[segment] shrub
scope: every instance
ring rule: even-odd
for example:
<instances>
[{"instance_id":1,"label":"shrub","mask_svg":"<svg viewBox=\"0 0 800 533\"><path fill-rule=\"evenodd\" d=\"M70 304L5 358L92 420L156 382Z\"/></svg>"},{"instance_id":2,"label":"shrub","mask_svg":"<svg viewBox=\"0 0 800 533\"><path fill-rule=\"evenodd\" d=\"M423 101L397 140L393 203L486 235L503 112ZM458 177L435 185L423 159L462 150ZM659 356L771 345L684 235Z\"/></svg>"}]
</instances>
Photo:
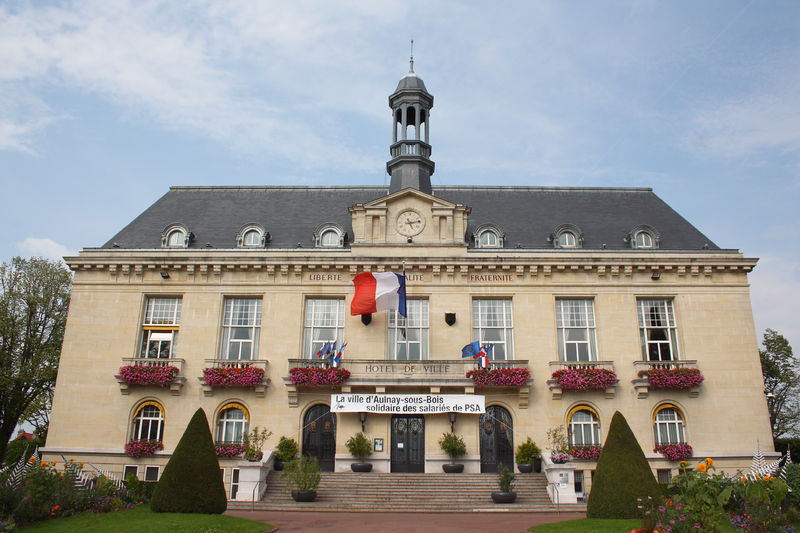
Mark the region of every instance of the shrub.
<instances>
[{"instance_id":1,"label":"shrub","mask_svg":"<svg viewBox=\"0 0 800 533\"><path fill-rule=\"evenodd\" d=\"M318 486L321 478L319 465L316 457L301 456L292 460L285 464L284 469L281 473L281 479L283 479L297 491L314 491Z\"/></svg>"},{"instance_id":2,"label":"shrub","mask_svg":"<svg viewBox=\"0 0 800 533\"><path fill-rule=\"evenodd\" d=\"M124 480L124 484L127 490L129 497L133 502L140 503L146 503L150 501L157 482L140 481L137 476L133 474L129 474Z\"/></svg>"},{"instance_id":3,"label":"shrub","mask_svg":"<svg viewBox=\"0 0 800 533\"><path fill-rule=\"evenodd\" d=\"M526 441L518 445L515 456L516 464L529 464L533 463L534 459L541 459L541 449L528 437Z\"/></svg>"},{"instance_id":4,"label":"shrub","mask_svg":"<svg viewBox=\"0 0 800 533\"><path fill-rule=\"evenodd\" d=\"M742 477L739 481L732 484L732 493L728 508L733 511L730 522L747 531L769 532L776 531L785 532L790 524L788 518L781 508L789 489L787 483L781 479L770 476L756 476L752 478Z\"/></svg>"},{"instance_id":5,"label":"shrub","mask_svg":"<svg viewBox=\"0 0 800 533\"><path fill-rule=\"evenodd\" d=\"M245 441L244 453L246 458L252 460L260 460L263 456L263 447L267 440L272 434L272 432L265 428L261 429L256 425L246 436Z\"/></svg>"},{"instance_id":6,"label":"shrub","mask_svg":"<svg viewBox=\"0 0 800 533\"><path fill-rule=\"evenodd\" d=\"M362 461L372 454L372 445L370 440L361 432L351 437L346 441L346 445L351 455L356 458Z\"/></svg>"},{"instance_id":7,"label":"shrub","mask_svg":"<svg viewBox=\"0 0 800 533\"><path fill-rule=\"evenodd\" d=\"M513 483L516 477L505 465L501 463L498 470L498 485L501 492L513 492Z\"/></svg>"},{"instance_id":8,"label":"shrub","mask_svg":"<svg viewBox=\"0 0 800 533\"><path fill-rule=\"evenodd\" d=\"M134 385L155 385L164 387L174 382L180 370L174 366L124 366L119 369L118 378L123 382Z\"/></svg>"},{"instance_id":9,"label":"shrub","mask_svg":"<svg viewBox=\"0 0 800 533\"><path fill-rule=\"evenodd\" d=\"M449 456L452 461L466 454L466 447L462 437L453 433L444 433L438 442L442 450Z\"/></svg>"},{"instance_id":10,"label":"shrub","mask_svg":"<svg viewBox=\"0 0 800 533\"><path fill-rule=\"evenodd\" d=\"M637 518L639 514L637 508L637 498L658 497L660 492L657 482L639 444L622 414L616 411L611 422L606 440L603 446L603 452L598 461L592 487L587 504L587 518Z\"/></svg>"},{"instance_id":11,"label":"shrub","mask_svg":"<svg viewBox=\"0 0 800 533\"><path fill-rule=\"evenodd\" d=\"M155 512L167 512L221 514L226 510L227 502L221 471L216 457L207 419L203 409L198 409L190 421L165 469L151 499L151 509Z\"/></svg>"},{"instance_id":12,"label":"shrub","mask_svg":"<svg viewBox=\"0 0 800 533\"><path fill-rule=\"evenodd\" d=\"M522 387L526 385L530 377L530 371L526 368L499 368L497 369L484 369L470 370L466 373L466 377L473 380L476 387L495 386Z\"/></svg>"},{"instance_id":13,"label":"shrub","mask_svg":"<svg viewBox=\"0 0 800 533\"><path fill-rule=\"evenodd\" d=\"M800 438L780 438L778 439L774 439L775 450L783 454L790 450L791 453L791 460L795 463L800 463Z\"/></svg>"},{"instance_id":14,"label":"shrub","mask_svg":"<svg viewBox=\"0 0 800 533\"><path fill-rule=\"evenodd\" d=\"M293 385L312 386L321 386L338 385L347 380L350 376L350 372L344 368L299 367L290 369L289 374L290 381Z\"/></svg>"},{"instance_id":15,"label":"shrub","mask_svg":"<svg viewBox=\"0 0 800 533\"><path fill-rule=\"evenodd\" d=\"M647 377L650 388L664 390L678 390L687 389L698 386L703 382L704 378L699 369L681 368L654 368L638 372L640 377Z\"/></svg>"},{"instance_id":16,"label":"shrub","mask_svg":"<svg viewBox=\"0 0 800 533\"><path fill-rule=\"evenodd\" d=\"M786 482L791 492L787 496L785 503L789 506L794 508L800 510L800 464L796 463L791 463L786 465Z\"/></svg>"},{"instance_id":17,"label":"shrub","mask_svg":"<svg viewBox=\"0 0 800 533\"><path fill-rule=\"evenodd\" d=\"M31 440L23 438L16 438L8 443L3 463L6 465L11 465L16 463L25 456L25 460L39 447L44 446L45 442L43 438L35 438Z\"/></svg>"},{"instance_id":18,"label":"shrub","mask_svg":"<svg viewBox=\"0 0 800 533\"><path fill-rule=\"evenodd\" d=\"M569 368L558 370L552 374L552 378L562 390L568 390L581 391L592 390L604 390L609 388L615 386L618 381L616 373L612 370L600 368Z\"/></svg>"},{"instance_id":19,"label":"shrub","mask_svg":"<svg viewBox=\"0 0 800 533\"><path fill-rule=\"evenodd\" d=\"M261 384L264 381L265 369L253 367L216 367L203 369L204 380L206 384L210 386L238 387L254 387Z\"/></svg>"},{"instance_id":20,"label":"shrub","mask_svg":"<svg viewBox=\"0 0 800 533\"><path fill-rule=\"evenodd\" d=\"M285 463L290 461L295 458L298 453L299 449L298 443L294 439L282 436L279 440L276 450L277 459Z\"/></svg>"},{"instance_id":21,"label":"shrub","mask_svg":"<svg viewBox=\"0 0 800 533\"><path fill-rule=\"evenodd\" d=\"M654 452L661 453L665 459L672 461L681 461L689 459L693 456L693 448L687 444L666 444L662 445L658 445L654 448Z\"/></svg>"}]
</instances>

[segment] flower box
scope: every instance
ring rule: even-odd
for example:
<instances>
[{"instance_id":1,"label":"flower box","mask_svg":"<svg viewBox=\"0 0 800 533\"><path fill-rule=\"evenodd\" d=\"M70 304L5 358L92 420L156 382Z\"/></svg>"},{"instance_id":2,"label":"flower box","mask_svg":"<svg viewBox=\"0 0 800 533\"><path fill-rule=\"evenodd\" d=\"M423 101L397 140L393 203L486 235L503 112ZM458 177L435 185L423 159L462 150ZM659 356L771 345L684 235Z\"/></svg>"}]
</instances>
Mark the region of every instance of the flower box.
<instances>
[{"instance_id":1,"label":"flower box","mask_svg":"<svg viewBox=\"0 0 800 533\"><path fill-rule=\"evenodd\" d=\"M240 444L218 444L214 446L216 457L223 457L227 458L241 456L245 450L245 446Z\"/></svg>"},{"instance_id":2,"label":"flower box","mask_svg":"<svg viewBox=\"0 0 800 533\"><path fill-rule=\"evenodd\" d=\"M558 387L564 390L580 391L593 390L605 390L614 387L618 381L617 375L613 370L601 368L567 368L555 371L552 375L552 379Z\"/></svg>"},{"instance_id":3,"label":"flower box","mask_svg":"<svg viewBox=\"0 0 800 533\"><path fill-rule=\"evenodd\" d=\"M144 366L128 365L120 367L118 376L117 377L120 382L130 385L153 385L165 387L173 383L176 379L179 373L179 369L175 366Z\"/></svg>"},{"instance_id":4,"label":"flower box","mask_svg":"<svg viewBox=\"0 0 800 533\"><path fill-rule=\"evenodd\" d=\"M602 446L587 445L589 446L575 446L569 449L569 453L574 459L583 460L597 461L599 458L602 450Z\"/></svg>"},{"instance_id":5,"label":"flower box","mask_svg":"<svg viewBox=\"0 0 800 533\"><path fill-rule=\"evenodd\" d=\"M203 378L207 386L234 387L255 387L262 384L264 380L265 373L264 369L250 366L246 367L227 367L222 366L218 367L208 368L203 369Z\"/></svg>"},{"instance_id":6,"label":"flower box","mask_svg":"<svg viewBox=\"0 0 800 533\"><path fill-rule=\"evenodd\" d=\"M564 464L568 462L571 458L569 454L565 452L558 451L550 453L550 458L553 464Z\"/></svg>"},{"instance_id":7,"label":"flower box","mask_svg":"<svg viewBox=\"0 0 800 533\"><path fill-rule=\"evenodd\" d=\"M153 439L132 439L125 446L125 452L128 456L136 458L141 457L146 457L155 455L156 452L163 449L163 442Z\"/></svg>"},{"instance_id":8,"label":"flower box","mask_svg":"<svg viewBox=\"0 0 800 533\"><path fill-rule=\"evenodd\" d=\"M654 452L661 453L667 460L674 461L682 461L691 458L693 454L693 450L691 446L687 444L666 444L664 445L658 445L654 448Z\"/></svg>"},{"instance_id":9,"label":"flower box","mask_svg":"<svg viewBox=\"0 0 800 533\"><path fill-rule=\"evenodd\" d=\"M521 387L526 386L531 374L527 368L499 368L497 369L483 369L471 370L466 373L466 377L474 381L475 386L479 387L494 386Z\"/></svg>"},{"instance_id":10,"label":"flower box","mask_svg":"<svg viewBox=\"0 0 800 533\"><path fill-rule=\"evenodd\" d=\"M673 390L679 390L690 389L698 386L703 382L704 378L699 369L678 367L676 368L655 368L639 371L639 377L647 378L650 389Z\"/></svg>"},{"instance_id":11,"label":"flower box","mask_svg":"<svg viewBox=\"0 0 800 533\"><path fill-rule=\"evenodd\" d=\"M296 386L308 386L312 387L325 386L332 386L339 385L348 379L351 375L348 370L341 368L303 367L297 367L289 370L289 377L292 384Z\"/></svg>"}]
</instances>

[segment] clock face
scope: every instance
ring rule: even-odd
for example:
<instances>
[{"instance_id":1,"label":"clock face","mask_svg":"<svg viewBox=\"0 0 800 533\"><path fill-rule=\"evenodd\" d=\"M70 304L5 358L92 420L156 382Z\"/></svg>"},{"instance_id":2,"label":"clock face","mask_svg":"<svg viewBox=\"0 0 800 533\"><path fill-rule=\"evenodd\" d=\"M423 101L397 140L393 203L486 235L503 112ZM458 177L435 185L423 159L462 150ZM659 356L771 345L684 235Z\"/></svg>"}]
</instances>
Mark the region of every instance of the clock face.
<instances>
[{"instance_id":1,"label":"clock face","mask_svg":"<svg viewBox=\"0 0 800 533\"><path fill-rule=\"evenodd\" d=\"M414 236L421 233L425 226L425 218L415 210L411 209L403 210L398 216L396 226L399 233L405 236Z\"/></svg>"}]
</instances>

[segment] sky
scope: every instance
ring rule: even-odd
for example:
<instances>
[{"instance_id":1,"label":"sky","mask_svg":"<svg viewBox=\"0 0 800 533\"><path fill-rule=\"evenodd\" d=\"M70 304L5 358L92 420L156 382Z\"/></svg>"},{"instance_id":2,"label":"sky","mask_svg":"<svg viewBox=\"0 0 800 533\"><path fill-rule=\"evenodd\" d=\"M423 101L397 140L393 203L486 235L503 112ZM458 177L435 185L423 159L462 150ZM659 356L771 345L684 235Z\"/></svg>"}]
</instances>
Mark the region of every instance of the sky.
<instances>
[{"instance_id":1,"label":"sky","mask_svg":"<svg viewBox=\"0 0 800 533\"><path fill-rule=\"evenodd\" d=\"M800 296L800 105L800 2L743 0L605 1L317 1L187 0L183 2L103 0L26 1L0 0L0 253L3 262L17 255L59 257L102 244L174 185L385 185L392 124L387 98L409 68L410 40L414 39L415 69L435 98L430 122L436 185L507 185L648 187L723 248L732 248L761 260L749 279L757 332L772 327L785 335L800 354L800 321L793 313Z\"/></svg>"}]
</instances>

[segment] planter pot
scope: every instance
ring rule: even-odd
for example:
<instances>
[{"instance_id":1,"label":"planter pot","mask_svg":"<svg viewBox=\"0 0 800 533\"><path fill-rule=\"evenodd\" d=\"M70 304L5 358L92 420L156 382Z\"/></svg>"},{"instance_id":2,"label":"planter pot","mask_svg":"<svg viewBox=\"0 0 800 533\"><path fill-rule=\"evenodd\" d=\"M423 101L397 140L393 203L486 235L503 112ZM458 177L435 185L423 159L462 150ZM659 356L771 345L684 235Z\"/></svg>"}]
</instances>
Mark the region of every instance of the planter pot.
<instances>
[{"instance_id":1,"label":"planter pot","mask_svg":"<svg viewBox=\"0 0 800 533\"><path fill-rule=\"evenodd\" d=\"M521 464L517 464L518 469L520 473L532 473L534 467L532 463L519 463Z\"/></svg>"},{"instance_id":2,"label":"planter pot","mask_svg":"<svg viewBox=\"0 0 800 533\"><path fill-rule=\"evenodd\" d=\"M278 471L284 470L283 469L283 462L279 459L276 458L273 463L273 470Z\"/></svg>"},{"instance_id":3,"label":"planter pot","mask_svg":"<svg viewBox=\"0 0 800 533\"><path fill-rule=\"evenodd\" d=\"M542 471L542 462L541 458L535 458L533 464L533 471L536 473L541 473Z\"/></svg>"},{"instance_id":4,"label":"planter pot","mask_svg":"<svg viewBox=\"0 0 800 533\"><path fill-rule=\"evenodd\" d=\"M373 467L371 463L360 462L358 463L351 463L351 470L354 472L371 472Z\"/></svg>"},{"instance_id":5,"label":"planter pot","mask_svg":"<svg viewBox=\"0 0 800 533\"><path fill-rule=\"evenodd\" d=\"M516 498L516 492L492 492L491 496L494 503L505 504L514 503Z\"/></svg>"},{"instance_id":6,"label":"planter pot","mask_svg":"<svg viewBox=\"0 0 800 533\"><path fill-rule=\"evenodd\" d=\"M462 464L443 464L442 467L444 472L447 473L462 473L464 469L464 465Z\"/></svg>"},{"instance_id":7,"label":"planter pot","mask_svg":"<svg viewBox=\"0 0 800 533\"><path fill-rule=\"evenodd\" d=\"M315 501L316 495L316 490L308 490L306 491L291 491L292 498L297 502L311 502Z\"/></svg>"},{"instance_id":8,"label":"planter pot","mask_svg":"<svg viewBox=\"0 0 800 533\"><path fill-rule=\"evenodd\" d=\"M246 455L245 458L248 461L253 462L257 462L262 460L263 458L263 453L259 453L256 455Z\"/></svg>"}]
</instances>

